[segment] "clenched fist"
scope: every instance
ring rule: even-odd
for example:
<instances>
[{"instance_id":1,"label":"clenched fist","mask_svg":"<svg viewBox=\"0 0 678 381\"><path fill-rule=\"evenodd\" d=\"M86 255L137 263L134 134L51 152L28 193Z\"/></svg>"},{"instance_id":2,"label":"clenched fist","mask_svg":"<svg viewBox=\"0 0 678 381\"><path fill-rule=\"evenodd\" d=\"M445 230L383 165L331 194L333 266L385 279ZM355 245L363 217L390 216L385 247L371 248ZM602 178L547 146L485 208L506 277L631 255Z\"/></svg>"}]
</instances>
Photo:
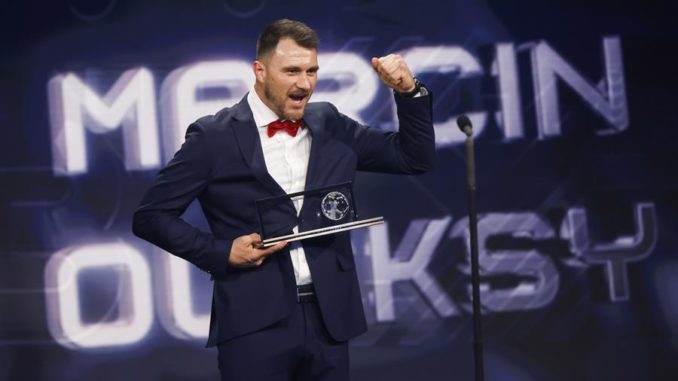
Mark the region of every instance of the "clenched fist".
<instances>
[{"instance_id":1,"label":"clenched fist","mask_svg":"<svg viewBox=\"0 0 678 381\"><path fill-rule=\"evenodd\" d=\"M391 54L380 58L372 57L371 62L373 67L378 74L381 80L389 87L400 93L406 93L415 89L415 82L411 71L402 57L396 54Z\"/></svg>"},{"instance_id":2,"label":"clenched fist","mask_svg":"<svg viewBox=\"0 0 678 381\"><path fill-rule=\"evenodd\" d=\"M261 265L266 258L273 253L285 247L288 242L281 242L273 246L264 249L261 245L262 243L260 235L256 233L252 233L252 234L241 236L237 238L233 241L229 258L229 264L236 267L252 267Z\"/></svg>"}]
</instances>

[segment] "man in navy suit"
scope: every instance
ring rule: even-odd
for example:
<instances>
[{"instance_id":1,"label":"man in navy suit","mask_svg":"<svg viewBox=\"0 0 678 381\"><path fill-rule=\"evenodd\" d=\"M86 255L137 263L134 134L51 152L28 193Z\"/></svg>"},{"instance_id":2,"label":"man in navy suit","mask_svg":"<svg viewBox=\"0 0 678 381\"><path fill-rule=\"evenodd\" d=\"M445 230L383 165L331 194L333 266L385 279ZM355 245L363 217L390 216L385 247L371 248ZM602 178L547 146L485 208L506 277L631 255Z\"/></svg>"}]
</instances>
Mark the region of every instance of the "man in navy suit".
<instances>
[{"instance_id":1,"label":"man in navy suit","mask_svg":"<svg viewBox=\"0 0 678 381\"><path fill-rule=\"evenodd\" d=\"M395 54L372 59L372 66L385 84L393 89L399 123L399 132L386 132L364 126L342 114L330 103L308 103L317 81L317 35L311 28L298 21L278 20L265 28L257 42L257 57L253 64L256 85L237 105L200 119L189 126L184 144L165 168L161 170L134 215L133 230L136 235L190 262L211 274L214 282L211 321L207 346L218 346L220 371L224 380L349 380L348 340L364 332L366 325L348 231L264 248L257 230L256 200L352 181L357 170L419 175L432 167L436 159L430 94L413 76L403 59ZM282 233L307 230L315 210L304 206L303 198L296 198L276 216L276 226L283 226ZM200 231L180 218L189 204L198 198L212 233Z\"/></svg>"}]
</instances>

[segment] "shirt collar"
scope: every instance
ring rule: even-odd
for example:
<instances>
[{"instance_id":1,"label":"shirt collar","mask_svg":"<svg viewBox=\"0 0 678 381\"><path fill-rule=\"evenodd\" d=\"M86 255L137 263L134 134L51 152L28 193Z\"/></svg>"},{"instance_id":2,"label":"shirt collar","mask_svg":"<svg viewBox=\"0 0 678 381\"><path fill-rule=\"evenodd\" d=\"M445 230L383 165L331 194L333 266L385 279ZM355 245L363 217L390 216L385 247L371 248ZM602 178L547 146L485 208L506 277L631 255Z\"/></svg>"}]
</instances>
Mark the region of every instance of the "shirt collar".
<instances>
[{"instance_id":1,"label":"shirt collar","mask_svg":"<svg viewBox=\"0 0 678 381\"><path fill-rule=\"evenodd\" d=\"M260 98L253 87L252 87L247 96L247 101L249 105L252 112L255 123L257 127L267 127L269 123L278 120L279 118Z\"/></svg>"}]
</instances>

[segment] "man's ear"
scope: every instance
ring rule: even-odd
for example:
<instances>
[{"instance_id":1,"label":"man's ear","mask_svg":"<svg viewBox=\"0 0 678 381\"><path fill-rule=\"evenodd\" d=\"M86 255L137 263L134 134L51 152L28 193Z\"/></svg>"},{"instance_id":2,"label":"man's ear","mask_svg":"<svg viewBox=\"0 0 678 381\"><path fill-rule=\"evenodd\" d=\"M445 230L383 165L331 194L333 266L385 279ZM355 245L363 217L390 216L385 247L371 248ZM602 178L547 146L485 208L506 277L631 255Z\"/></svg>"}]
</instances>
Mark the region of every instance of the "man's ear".
<instances>
[{"instance_id":1,"label":"man's ear","mask_svg":"<svg viewBox=\"0 0 678 381\"><path fill-rule=\"evenodd\" d=\"M264 79L266 74L266 70L264 65L261 61L257 60L255 60L253 64L253 71L257 82L264 82Z\"/></svg>"}]
</instances>

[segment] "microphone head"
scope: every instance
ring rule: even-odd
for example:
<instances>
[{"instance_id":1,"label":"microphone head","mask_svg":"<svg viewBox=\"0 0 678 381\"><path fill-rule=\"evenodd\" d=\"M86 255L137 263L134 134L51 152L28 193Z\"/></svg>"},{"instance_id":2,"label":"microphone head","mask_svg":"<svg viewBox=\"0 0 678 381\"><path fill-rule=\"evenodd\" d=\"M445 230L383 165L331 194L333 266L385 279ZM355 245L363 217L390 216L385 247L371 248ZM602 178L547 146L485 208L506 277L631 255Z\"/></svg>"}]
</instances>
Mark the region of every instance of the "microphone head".
<instances>
[{"instance_id":1,"label":"microphone head","mask_svg":"<svg viewBox=\"0 0 678 381\"><path fill-rule=\"evenodd\" d=\"M464 115L460 115L457 119L457 124L460 129L463 133L466 133L465 128L468 127L472 128L472 125L470 120L468 116Z\"/></svg>"}]
</instances>

